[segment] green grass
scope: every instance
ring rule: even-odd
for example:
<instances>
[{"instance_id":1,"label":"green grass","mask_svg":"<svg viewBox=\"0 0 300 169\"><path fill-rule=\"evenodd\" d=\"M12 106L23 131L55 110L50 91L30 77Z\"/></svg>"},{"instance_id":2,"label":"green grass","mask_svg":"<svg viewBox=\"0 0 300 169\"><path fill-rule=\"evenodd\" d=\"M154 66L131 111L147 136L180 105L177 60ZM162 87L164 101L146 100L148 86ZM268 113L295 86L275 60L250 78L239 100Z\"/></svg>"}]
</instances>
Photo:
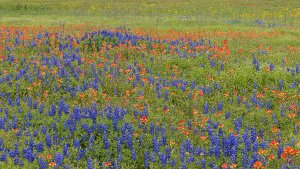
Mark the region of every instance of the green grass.
<instances>
[{"instance_id":1,"label":"green grass","mask_svg":"<svg viewBox=\"0 0 300 169\"><path fill-rule=\"evenodd\" d=\"M298 27L300 20L300 5L299 1L293 0L284 1L280 0L273 1L273 0L264 1L256 0L249 1L239 0L231 0L227 1L223 0L167 0L162 2L157 0L122 0L107 1L91 0L87 1L79 0L69 0L63 1L53 0L0 0L0 6L1 18L0 23L5 24L36 24L55 25L62 22L71 24L80 23L86 23L98 25L138 27L167 29L169 28L182 29L187 28L191 29L209 25L225 25L225 27L248 26L252 27L256 25L254 20L261 20L267 24L274 24L278 26L289 26Z\"/></svg>"},{"instance_id":2,"label":"green grass","mask_svg":"<svg viewBox=\"0 0 300 169\"><path fill-rule=\"evenodd\" d=\"M271 46L275 49L288 45L296 47L300 47L300 2L296 0L262 0L227 0L167 0L162 2L157 0L117 0L109 1L91 0L87 1L79 0L68 0L64 1L52 0L0 0L0 25L21 26L65 26L82 24L82 27L91 27L112 28L122 26L130 29L141 28L158 32L165 31L172 29L182 32L199 32L203 31L210 32L216 32L220 31L225 32L263 32L280 31L280 38L270 37L263 37L254 39L249 41L245 38L233 39L239 43L231 43L233 49L240 48L249 49L260 45ZM211 39L216 41L221 40L219 37L212 36ZM260 20L265 23L259 26L255 20ZM223 39L229 38L225 36Z\"/></svg>"},{"instance_id":3,"label":"green grass","mask_svg":"<svg viewBox=\"0 0 300 169\"><path fill-rule=\"evenodd\" d=\"M180 91L174 96L170 96L170 102L164 102L156 98L156 94L151 92L151 87L143 87L147 101L151 106L149 110L152 120L161 118L163 122L168 123L170 119L178 121L181 115L172 116L155 114L162 111L162 106L167 105L171 110L189 112L182 116L191 116L193 107L202 108L205 101L214 104L221 100L228 101L224 96L225 92L234 92L236 84L238 91L245 89L247 98L251 98L254 82L258 82L260 89L266 85L270 90L278 84L278 78L291 83L294 78L291 74L280 67L283 58L288 59L287 67L300 63L300 1L294 0L200 0L166 0L162 2L158 0L114 0L110 1L96 0L81 1L77 0L13 0L0 0L0 26L42 26L46 27L57 26L67 28L72 25L81 25L82 28L89 29L93 27L110 28L123 26L131 30L141 28L149 32L155 32L159 34L164 34L170 29L185 33L194 32L199 32L216 44L221 45L223 40L228 40L228 44L232 53L225 67L225 71L216 76L216 68L211 68L205 55L194 59L179 59L175 56L160 56L155 58L153 63L149 61L150 53L144 60L139 53L129 54L124 52L130 59L120 65L125 69L127 65L134 62L143 63L151 68L155 72L167 78L171 78L172 70L165 70L166 65L171 65L177 68L179 77L189 81L194 80L204 85L213 83L206 78L207 74L211 74L216 82L222 84L223 89L211 96L199 101L189 102L185 92ZM253 110L249 111L243 106L235 106L233 110L227 104L223 111L232 110L232 120L240 116L247 120L248 125L259 126L269 132L271 125L260 126L262 117L266 117L263 110ZM293 127L288 118L281 120L278 126L282 128L283 136L289 138ZM251 63L254 53L256 53L261 65L261 71L257 73ZM111 94L114 88L108 78L105 82L105 91ZM264 69L270 62L277 66L275 71L265 73ZM129 90L131 84L124 84L116 87L121 91ZM271 96L270 100L276 107L276 113L280 112L277 100ZM272 50L265 56L257 53L271 46ZM61 96L52 94L52 100L59 100ZM114 97L112 102L122 104L118 97ZM2 90L13 91L16 89L6 86ZM129 103L134 101L136 95L129 97ZM290 94L297 89L287 89L286 92ZM226 127L233 127L232 123L225 122ZM238 49L244 49L243 55L238 53ZM224 33L223 37L215 35L219 32ZM205 69L198 66L200 63L206 65ZM183 140L184 136L176 135L179 140ZM87 52L84 57L89 58L91 53ZM288 50L289 46L295 49L295 52ZM262 21L264 24L258 24L257 20ZM271 120L267 119L267 124L271 124ZM76 84L75 79L71 79L72 83ZM111 56L115 55L118 51L113 52ZM213 114L210 118L217 119ZM238 60L235 65L233 60ZM297 141L300 136L295 136ZM8 134L8 138L14 137ZM2 67L9 67L7 64ZM11 67L11 71L16 68ZM9 164L14 163L9 160Z\"/></svg>"}]
</instances>

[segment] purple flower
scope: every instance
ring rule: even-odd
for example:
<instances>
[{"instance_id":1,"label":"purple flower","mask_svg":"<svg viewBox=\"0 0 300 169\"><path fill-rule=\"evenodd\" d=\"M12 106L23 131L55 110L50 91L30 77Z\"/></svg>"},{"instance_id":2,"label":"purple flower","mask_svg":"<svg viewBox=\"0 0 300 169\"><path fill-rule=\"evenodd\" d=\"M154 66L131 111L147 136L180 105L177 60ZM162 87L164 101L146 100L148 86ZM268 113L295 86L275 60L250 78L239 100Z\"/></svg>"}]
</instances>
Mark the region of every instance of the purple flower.
<instances>
[{"instance_id":1,"label":"purple flower","mask_svg":"<svg viewBox=\"0 0 300 169\"><path fill-rule=\"evenodd\" d=\"M83 149L79 149L78 152L76 159L77 161L83 158L84 158L86 151Z\"/></svg>"},{"instance_id":2,"label":"purple flower","mask_svg":"<svg viewBox=\"0 0 300 169\"><path fill-rule=\"evenodd\" d=\"M274 64L270 63L269 65L270 71L273 71L275 67Z\"/></svg>"},{"instance_id":3,"label":"purple flower","mask_svg":"<svg viewBox=\"0 0 300 169\"><path fill-rule=\"evenodd\" d=\"M168 91L169 90L165 90L164 94L164 98L166 102L167 101L169 96Z\"/></svg>"},{"instance_id":4,"label":"purple flower","mask_svg":"<svg viewBox=\"0 0 300 169\"><path fill-rule=\"evenodd\" d=\"M279 90L282 91L283 89L283 83L282 79L280 79L279 84Z\"/></svg>"},{"instance_id":5,"label":"purple flower","mask_svg":"<svg viewBox=\"0 0 300 169\"><path fill-rule=\"evenodd\" d=\"M244 167L248 166L248 156L247 151L248 150L244 149L242 151L242 166Z\"/></svg>"},{"instance_id":6,"label":"purple flower","mask_svg":"<svg viewBox=\"0 0 300 169\"><path fill-rule=\"evenodd\" d=\"M94 169L91 157L89 157L87 161L87 163L88 169Z\"/></svg>"},{"instance_id":7,"label":"purple flower","mask_svg":"<svg viewBox=\"0 0 300 169\"><path fill-rule=\"evenodd\" d=\"M135 150L132 150L131 152L132 156L132 160L136 161L135 160L137 159Z\"/></svg>"},{"instance_id":8,"label":"purple flower","mask_svg":"<svg viewBox=\"0 0 300 169\"><path fill-rule=\"evenodd\" d=\"M226 111L225 118L225 119L229 119L231 114L229 110L227 113Z\"/></svg>"},{"instance_id":9,"label":"purple flower","mask_svg":"<svg viewBox=\"0 0 300 169\"><path fill-rule=\"evenodd\" d=\"M204 107L204 114L207 114L209 111L209 107L207 102L205 102Z\"/></svg>"},{"instance_id":10,"label":"purple flower","mask_svg":"<svg viewBox=\"0 0 300 169\"><path fill-rule=\"evenodd\" d=\"M44 169L48 168L46 161L43 159L38 158L40 159L38 159L39 169Z\"/></svg>"},{"instance_id":11,"label":"purple flower","mask_svg":"<svg viewBox=\"0 0 300 169\"><path fill-rule=\"evenodd\" d=\"M54 161L58 166L62 166L64 160L64 156L63 155L59 153L55 153L54 157Z\"/></svg>"},{"instance_id":12,"label":"purple flower","mask_svg":"<svg viewBox=\"0 0 300 169\"><path fill-rule=\"evenodd\" d=\"M103 141L104 147L107 151L109 149L110 145L109 140L107 138L106 134L103 135ZM128 142L128 144L129 144L129 143Z\"/></svg>"},{"instance_id":13,"label":"purple flower","mask_svg":"<svg viewBox=\"0 0 300 169\"><path fill-rule=\"evenodd\" d=\"M223 108L223 102L219 102L218 105L218 109L217 107L218 111L221 111Z\"/></svg>"},{"instance_id":14,"label":"purple flower","mask_svg":"<svg viewBox=\"0 0 300 169\"><path fill-rule=\"evenodd\" d=\"M66 143L63 149L63 154L66 158L67 157L70 155L68 148L68 145Z\"/></svg>"},{"instance_id":15,"label":"purple flower","mask_svg":"<svg viewBox=\"0 0 300 169\"><path fill-rule=\"evenodd\" d=\"M42 114L44 110L44 104L42 103L39 108L39 113Z\"/></svg>"},{"instance_id":16,"label":"purple flower","mask_svg":"<svg viewBox=\"0 0 300 169\"><path fill-rule=\"evenodd\" d=\"M158 137L154 137L152 141L153 149L154 152L158 153L159 151L159 144L157 138Z\"/></svg>"},{"instance_id":17,"label":"purple flower","mask_svg":"<svg viewBox=\"0 0 300 169\"><path fill-rule=\"evenodd\" d=\"M37 152L43 152L44 151L44 147L42 142L41 142L37 144L36 147Z\"/></svg>"},{"instance_id":18,"label":"purple flower","mask_svg":"<svg viewBox=\"0 0 300 169\"><path fill-rule=\"evenodd\" d=\"M284 146L280 145L278 147L277 156L279 160L281 157L282 152L283 154L283 147Z\"/></svg>"},{"instance_id":19,"label":"purple flower","mask_svg":"<svg viewBox=\"0 0 300 169\"><path fill-rule=\"evenodd\" d=\"M74 147L76 148L80 148L80 140L76 139L74 141Z\"/></svg>"},{"instance_id":20,"label":"purple flower","mask_svg":"<svg viewBox=\"0 0 300 169\"><path fill-rule=\"evenodd\" d=\"M47 132L46 137L46 144L48 148L51 148L52 144L51 143L51 138Z\"/></svg>"},{"instance_id":21,"label":"purple flower","mask_svg":"<svg viewBox=\"0 0 300 169\"><path fill-rule=\"evenodd\" d=\"M146 152L144 154L144 168L149 168L149 163L148 158L149 154L150 153Z\"/></svg>"},{"instance_id":22,"label":"purple flower","mask_svg":"<svg viewBox=\"0 0 300 169\"><path fill-rule=\"evenodd\" d=\"M6 161L7 157L6 153L4 152L3 152L0 158L0 161Z\"/></svg>"},{"instance_id":23,"label":"purple flower","mask_svg":"<svg viewBox=\"0 0 300 169\"><path fill-rule=\"evenodd\" d=\"M32 163L33 162L35 158L34 158L32 150L29 148L25 148L25 150L24 148L22 152L23 154L23 158L24 158L28 160L28 162Z\"/></svg>"},{"instance_id":24,"label":"purple flower","mask_svg":"<svg viewBox=\"0 0 300 169\"><path fill-rule=\"evenodd\" d=\"M167 158L165 154L161 153L163 154L160 154L159 158L163 167L165 166L167 162Z\"/></svg>"}]
</instances>

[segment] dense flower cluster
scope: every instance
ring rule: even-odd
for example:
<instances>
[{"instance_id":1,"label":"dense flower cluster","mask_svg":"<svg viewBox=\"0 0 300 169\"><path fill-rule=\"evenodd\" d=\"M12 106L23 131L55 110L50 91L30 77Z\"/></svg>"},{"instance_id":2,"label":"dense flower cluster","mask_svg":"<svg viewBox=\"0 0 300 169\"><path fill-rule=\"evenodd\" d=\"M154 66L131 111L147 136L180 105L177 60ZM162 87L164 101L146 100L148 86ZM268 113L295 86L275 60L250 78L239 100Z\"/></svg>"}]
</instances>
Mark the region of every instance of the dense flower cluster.
<instances>
[{"instance_id":1,"label":"dense flower cluster","mask_svg":"<svg viewBox=\"0 0 300 169\"><path fill-rule=\"evenodd\" d=\"M298 147L300 146L298 131L300 111L299 106L300 94L299 81L300 69L298 64L290 65L283 58L280 65L263 60L267 54L266 50L254 53L250 60L238 61L229 57L233 51L229 47L229 42L225 39L219 46L207 39L191 37L155 38L148 35L135 34L122 30L97 30L86 32L64 34L62 32L22 29L1 29L0 46L0 162L22 167L45 168L97 168L101 167L112 168L146 168L159 167L166 168L260 168L299 167ZM238 72L245 69L255 75L253 79L245 77L247 83ZM281 72L285 77L273 76L272 72Z\"/></svg>"}]
</instances>

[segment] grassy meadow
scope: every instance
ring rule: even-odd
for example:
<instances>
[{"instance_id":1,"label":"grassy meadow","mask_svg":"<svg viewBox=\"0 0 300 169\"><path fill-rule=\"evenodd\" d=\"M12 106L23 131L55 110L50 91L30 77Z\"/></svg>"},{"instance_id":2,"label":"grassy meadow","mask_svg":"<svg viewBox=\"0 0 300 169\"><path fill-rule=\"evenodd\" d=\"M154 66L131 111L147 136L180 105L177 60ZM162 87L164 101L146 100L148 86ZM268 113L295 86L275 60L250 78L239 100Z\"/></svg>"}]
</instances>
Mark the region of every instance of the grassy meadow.
<instances>
[{"instance_id":1,"label":"grassy meadow","mask_svg":"<svg viewBox=\"0 0 300 169\"><path fill-rule=\"evenodd\" d=\"M90 169L99 168L204 168L231 168L300 168L300 138L299 133L300 115L300 3L296 0L181 0L113 0L109 1L99 0L0 0L0 168L86 168Z\"/></svg>"}]
</instances>

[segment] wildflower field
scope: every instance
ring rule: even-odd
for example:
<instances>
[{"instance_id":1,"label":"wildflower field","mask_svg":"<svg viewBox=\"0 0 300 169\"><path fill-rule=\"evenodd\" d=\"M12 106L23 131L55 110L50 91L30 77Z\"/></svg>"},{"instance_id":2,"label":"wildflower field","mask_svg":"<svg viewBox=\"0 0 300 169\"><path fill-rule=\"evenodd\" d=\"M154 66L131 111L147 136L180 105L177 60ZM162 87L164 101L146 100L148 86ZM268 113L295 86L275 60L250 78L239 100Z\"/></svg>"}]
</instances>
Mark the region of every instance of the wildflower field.
<instances>
[{"instance_id":1,"label":"wildflower field","mask_svg":"<svg viewBox=\"0 0 300 169\"><path fill-rule=\"evenodd\" d=\"M99 1L94 0L84 1L0 0L0 168L13 168L44 169L48 168L75 169L122 168L126 169L169 168L192 169L196 168L229 169L237 168L246 169L280 168L287 169L300 168L300 3L296 0L279 1L203 0L167 0L162 2L157 0Z\"/></svg>"}]
</instances>

